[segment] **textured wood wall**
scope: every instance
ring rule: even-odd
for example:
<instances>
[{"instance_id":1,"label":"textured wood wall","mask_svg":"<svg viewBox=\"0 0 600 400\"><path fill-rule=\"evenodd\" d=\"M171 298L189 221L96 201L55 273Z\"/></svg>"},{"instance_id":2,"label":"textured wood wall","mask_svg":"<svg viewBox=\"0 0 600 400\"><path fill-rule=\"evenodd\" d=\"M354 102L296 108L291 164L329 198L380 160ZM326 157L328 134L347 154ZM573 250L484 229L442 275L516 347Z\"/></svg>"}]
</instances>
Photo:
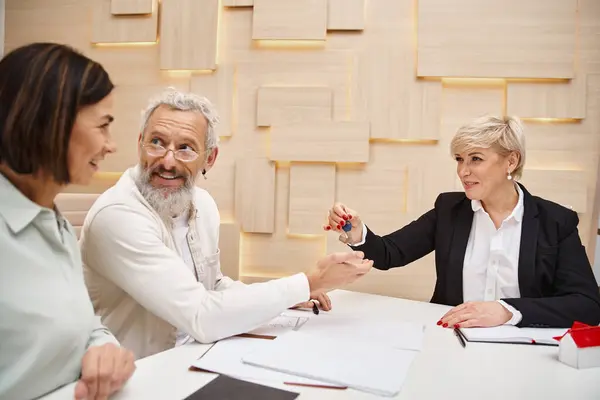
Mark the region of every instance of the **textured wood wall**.
<instances>
[{"instance_id":1,"label":"textured wood wall","mask_svg":"<svg viewBox=\"0 0 600 400\"><path fill-rule=\"evenodd\" d=\"M169 85L210 97L222 115L220 156L214 169L198 184L208 189L217 201L222 217L221 244L225 271L250 283L303 271L327 252L345 249L333 234L320 231L328 208L336 199L359 211L367 223L379 234L394 230L428 210L439 192L459 189L448 145L457 126L484 113L517 115L527 120L527 162L523 183L536 194L572 207L581 215L580 232L589 254L593 254L598 210L597 178L600 141L600 4L598 0L79 0L6 0L6 50L33 41L56 41L70 44L104 64L117 84L114 135L120 151L106 160L92 187L74 188L60 199L60 205L77 226L92 200L117 179L122 171L136 163L140 113L149 97ZM356 290L425 300L430 298L435 278L432 254L410 266L383 273L376 271L350 287Z\"/></svg>"}]
</instances>

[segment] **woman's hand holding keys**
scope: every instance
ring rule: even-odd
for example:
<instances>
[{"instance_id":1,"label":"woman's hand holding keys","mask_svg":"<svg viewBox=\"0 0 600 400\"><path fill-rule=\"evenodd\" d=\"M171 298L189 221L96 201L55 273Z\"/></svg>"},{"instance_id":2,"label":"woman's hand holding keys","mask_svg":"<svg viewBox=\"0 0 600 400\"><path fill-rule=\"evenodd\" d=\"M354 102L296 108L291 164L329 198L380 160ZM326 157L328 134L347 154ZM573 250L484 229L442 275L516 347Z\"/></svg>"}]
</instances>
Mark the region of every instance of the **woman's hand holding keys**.
<instances>
[{"instance_id":1,"label":"woman's hand holding keys","mask_svg":"<svg viewBox=\"0 0 600 400\"><path fill-rule=\"evenodd\" d=\"M332 230L340 233L339 241L348 244L355 244L362 241L363 231L363 224L357 212L347 207L343 204L338 202L329 210L328 219L328 223L323 226L323 229L327 231Z\"/></svg>"}]
</instances>

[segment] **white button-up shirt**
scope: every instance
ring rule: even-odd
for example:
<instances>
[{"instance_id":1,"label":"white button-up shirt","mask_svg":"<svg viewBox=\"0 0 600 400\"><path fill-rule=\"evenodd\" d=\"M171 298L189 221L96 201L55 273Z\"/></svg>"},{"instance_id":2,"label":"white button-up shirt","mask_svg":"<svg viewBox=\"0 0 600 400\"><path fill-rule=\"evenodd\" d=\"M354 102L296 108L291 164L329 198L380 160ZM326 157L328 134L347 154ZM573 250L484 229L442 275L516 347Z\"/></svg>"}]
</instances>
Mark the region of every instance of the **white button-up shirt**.
<instances>
[{"instance_id":1,"label":"white button-up shirt","mask_svg":"<svg viewBox=\"0 0 600 400\"><path fill-rule=\"evenodd\" d=\"M502 221L500 228L496 228L491 218L478 200L471 200L474 216L465 254L463 268L463 298L464 302L473 301L492 301L504 298L516 298L520 297L518 277L518 268L522 222L524 210L523 203L523 192L519 186L515 184L519 198L517 204L510 215ZM500 300L501 304L513 313L513 318L507 323L516 324L522 319L521 314L513 307Z\"/></svg>"},{"instance_id":2,"label":"white button-up shirt","mask_svg":"<svg viewBox=\"0 0 600 400\"><path fill-rule=\"evenodd\" d=\"M81 258L75 233L71 225L56 211L42 207L26 198L4 175L0 175L0 399L30 399L39 397L80 378L82 358L89 347L112 343L118 344L116 340L95 315L84 281Z\"/></svg>"}]
</instances>

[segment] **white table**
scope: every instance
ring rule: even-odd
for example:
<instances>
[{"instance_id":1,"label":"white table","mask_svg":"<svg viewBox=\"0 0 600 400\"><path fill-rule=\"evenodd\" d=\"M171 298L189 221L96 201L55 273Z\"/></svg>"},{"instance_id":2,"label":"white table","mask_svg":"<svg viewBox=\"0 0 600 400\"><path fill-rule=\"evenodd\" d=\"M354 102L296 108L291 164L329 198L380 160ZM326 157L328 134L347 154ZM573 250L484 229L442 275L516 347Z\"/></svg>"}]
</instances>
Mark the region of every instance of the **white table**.
<instances>
[{"instance_id":1,"label":"white table","mask_svg":"<svg viewBox=\"0 0 600 400\"><path fill-rule=\"evenodd\" d=\"M426 323L426 330L423 348L413 363L402 390L396 399L438 400L443 398L458 399L523 399L529 400L544 399L577 400L600 399L600 369L577 370L558 362L558 347L502 344L468 343L465 349L460 345L452 330L439 327L436 323L449 307L381 296L339 290L331 293L333 307L332 314L355 316L384 317ZM178 400L183 399L213 379L217 375L188 371L189 366L208 349L209 345L191 344L161 353L138 361L136 372L123 390L111 398L117 400L139 400L143 399ZM300 392L299 399L375 399L380 397L352 390L322 389L283 385L277 386L289 390ZM69 385L47 396L42 400L73 400L73 385Z\"/></svg>"}]
</instances>

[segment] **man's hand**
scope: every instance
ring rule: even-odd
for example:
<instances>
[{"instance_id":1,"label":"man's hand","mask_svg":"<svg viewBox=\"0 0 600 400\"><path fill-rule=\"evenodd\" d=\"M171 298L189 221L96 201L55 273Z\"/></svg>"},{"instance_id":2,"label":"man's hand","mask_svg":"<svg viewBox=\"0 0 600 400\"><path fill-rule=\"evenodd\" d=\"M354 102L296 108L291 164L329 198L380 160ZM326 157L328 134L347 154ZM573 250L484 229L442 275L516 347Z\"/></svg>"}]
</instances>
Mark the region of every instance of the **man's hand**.
<instances>
[{"instance_id":1,"label":"man's hand","mask_svg":"<svg viewBox=\"0 0 600 400\"><path fill-rule=\"evenodd\" d=\"M502 304L496 301L487 301L483 302L467 302L453 308L444 315L437 324L446 327L492 327L502 325L509 321L512 317L512 313L505 308Z\"/></svg>"},{"instance_id":2,"label":"man's hand","mask_svg":"<svg viewBox=\"0 0 600 400\"><path fill-rule=\"evenodd\" d=\"M333 253L322 258L317 262L317 266L307 273L311 293L328 291L351 283L358 279L370 271L373 265L373 261L364 259L364 253L359 251L347 252Z\"/></svg>"},{"instance_id":3,"label":"man's hand","mask_svg":"<svg viewBox=\"0 0 600 400\"><path fill-rule=\"evenodd\" d=\"M322 292L313 292L310 296L310 300L318 300L319 308L324 311L330 311L332 308L331 301L329 297L326 293ZM306 302L300 303L291 308L313 308L313 301L308 301Z\"/></svg>"},{"instance_id":4,"label":"man's hand","mask_svg":"<svg viewBox=\"0 0 600 400\"><path fill-rule=\"evenodd\" d=\"M80 380L76 383L75 390L75 400L106 400L111 395L121 389L122 387L132 375L135 369L133 352L110 343L100 346L94 346L89 348L85 354L82 361L82 371Z\"/></svg>"}]
</instances>

